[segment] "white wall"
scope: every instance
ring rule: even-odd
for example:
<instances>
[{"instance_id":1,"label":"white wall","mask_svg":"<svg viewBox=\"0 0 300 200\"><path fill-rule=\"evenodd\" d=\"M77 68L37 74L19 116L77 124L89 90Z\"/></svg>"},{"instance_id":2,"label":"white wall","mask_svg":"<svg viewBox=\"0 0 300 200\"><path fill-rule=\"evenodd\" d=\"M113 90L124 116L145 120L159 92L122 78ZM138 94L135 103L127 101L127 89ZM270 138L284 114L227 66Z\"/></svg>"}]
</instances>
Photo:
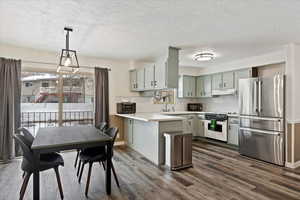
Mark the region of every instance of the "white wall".
<instances>
[{"instance_id":1,"label":"white wall","mask_svg":"<svg viewBox=\"0 0 300 200\"><path fill-rule=\"evenodd\" d=\"M247 68L257 66L267 65L269 64L285 62L286 56L286 52L284 48L283 47L281 51L269 52L271 53L269 53L257 56L241 59L226 63L222 63L221 65L217 65L204 68L201 68L200 73L201 74L208 74L220 72L229 71Z\"/></svg>"},{"instance_id":2,"label":"white wall","mask_svg":"<svg viewBox=\"0 0 300 200\"><path fill-rule=\"evenodd\" d=\"M287 83L286 92L286 103L287 121L291 123L300 123L300 109L299 105L300 99L300 45L298 44L290 44L286 46L286 85Z\"/></svg>"}]
</instances>

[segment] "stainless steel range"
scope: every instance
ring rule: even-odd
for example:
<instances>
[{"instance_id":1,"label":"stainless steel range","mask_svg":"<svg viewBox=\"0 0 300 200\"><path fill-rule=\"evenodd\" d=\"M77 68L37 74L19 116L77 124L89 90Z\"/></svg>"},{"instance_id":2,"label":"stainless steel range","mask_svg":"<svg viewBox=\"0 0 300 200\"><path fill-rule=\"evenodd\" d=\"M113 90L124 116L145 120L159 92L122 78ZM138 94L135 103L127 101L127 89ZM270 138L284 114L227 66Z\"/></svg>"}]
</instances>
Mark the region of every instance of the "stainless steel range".
<instances>
[{"instance_id":1,"label":"stainless steel range","mask_svg":"<svg viewBox=\"0 0 300 200\"><path fill-rule=\"evenodd\" d=\"M205 137L213 139L222 141L227 142L227 128L228 124L227 119L228 121L228 116L225 114L224 114L209 113L205 114L205 129L204 133Z\"/></svg>"}]
</instances>

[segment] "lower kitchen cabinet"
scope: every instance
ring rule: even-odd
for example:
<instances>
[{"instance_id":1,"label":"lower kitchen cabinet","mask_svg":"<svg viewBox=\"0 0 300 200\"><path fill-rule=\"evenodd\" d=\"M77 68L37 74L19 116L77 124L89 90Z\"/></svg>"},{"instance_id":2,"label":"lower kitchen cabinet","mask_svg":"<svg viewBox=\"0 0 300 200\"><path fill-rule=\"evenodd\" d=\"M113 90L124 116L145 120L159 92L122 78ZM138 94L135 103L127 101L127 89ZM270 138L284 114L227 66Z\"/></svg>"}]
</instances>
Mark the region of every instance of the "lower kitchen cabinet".
<instances>
[{"instance_id":1,"label":"lower kitchen cabinet","mask_svg":"<svg viewBox=\"0 0 300 200\"><path fill-rule=\"evenodd\" d=\"M124 122L125 138L125 143L130 147L143 155L152 162L157 165L161 165L165 163L165 146L164 133L171 132L183 131L182 124L182 120L176 121L146 121L138 120L127 118L126 117Z\"/></svg>"},{"instance_id":2,"label":"lower kitchen cabinet","mask_svg":"<svg viewBox=\"0 0 300 200\"><path fill-rule=\"evenodd\" d=\"M238 118L229 118L228 123L228 144L234 145L238 146L239 144L238 140L239 130L239 125Z\"/></svg>"}]
</instances>

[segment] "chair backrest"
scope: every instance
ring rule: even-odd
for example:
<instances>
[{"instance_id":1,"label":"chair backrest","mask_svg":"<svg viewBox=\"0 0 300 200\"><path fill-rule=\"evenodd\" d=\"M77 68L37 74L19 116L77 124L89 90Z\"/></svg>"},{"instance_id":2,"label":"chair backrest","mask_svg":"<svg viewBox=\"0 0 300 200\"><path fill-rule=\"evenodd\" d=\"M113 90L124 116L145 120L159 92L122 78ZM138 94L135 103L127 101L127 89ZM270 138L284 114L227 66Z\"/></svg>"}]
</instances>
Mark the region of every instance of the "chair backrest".
<instances>
[{"instance_id":1,"label":"chair backrest","mask_svg":"<svg viewBox=\"0 0 300 200\"><path fill-rule=\"evenodd\" d=\"M102 122L95 127L101 131L105 131L108 127L107 128L107 123L106 122Z\"/></svg>"},{"instance_id":2,"label":"chair backrest","mask_svg":"<svg viewBox=\"0 0 300 200\"><path fill-rule=\"evenodd\" d=\"M33 152L31 150L30 145L29 147L27 143L26 145L26 141L27 141L25 137L24 136L19 134L16 134L12 137L14 137L15 141L19 144L21 148L23 153L23 157L30 163L34 163L34 159Z\"/></svg>"},{"instance_id":3,"label":"chair backrest","mask_svg":"<svg viewBox=\"0 0 300 200\"><path fill-rule=\"evenodd\" d=\"M111 137L112 139L113 137L113 145L114 143L116 138L119 130L117 129L119 128L113 127L111 128L107 128L109 129L105 130L105 134Z\"/></svg>"},{"instance_id":4,"label":"chair backrest","mask_svg":"<svg viewBox=\"0 0 300 200\"><path fill-rule=\"evenodd\" d=\"M24 136L27 141L25 142L29 144L29 146L31 146L34 140L34 138L32 134L25 128L24 127L20 127L19 129L18 127L18 131Z\"/></svg>"}]
</instances>

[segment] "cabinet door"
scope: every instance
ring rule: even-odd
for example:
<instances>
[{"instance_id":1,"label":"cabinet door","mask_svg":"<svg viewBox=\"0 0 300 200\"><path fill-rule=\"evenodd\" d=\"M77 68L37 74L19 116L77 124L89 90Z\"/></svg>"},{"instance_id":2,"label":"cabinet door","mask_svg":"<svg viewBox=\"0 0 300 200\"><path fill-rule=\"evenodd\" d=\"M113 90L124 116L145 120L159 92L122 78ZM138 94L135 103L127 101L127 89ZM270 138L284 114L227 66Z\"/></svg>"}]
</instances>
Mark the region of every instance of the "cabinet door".
<instances>
[{"instance_id":1,"label":"cabinet door","mask_svg":"<svg viewBox=\"0 0 300 200\"><path fill-rule=\"evenodd\" d=\"M204 95L203 96L207 97L211 97L212 83L211 76L204 76L203 80L204 79L203 83L204 81L204 86L203 91Z\"/></svg>"},{"instance_id":2,"label":"cabinet door","mask_svg":"<svg viewBox=\"0 0 300 200\"><path fill-rule=\"evenodd\" d=\"M216 74L212 75L212 89L215 90L219 90L223 88L222 73L218 73L220 74Z\"/></svg>"},{"instance_id":3,"label":"cabinet door","mask_svg":"<svg viewBox=\"0 0 300 200\"><path fill-rule=\"evenodd\" d=\"M132 70L131 72L130 70L130 87L131 91L136 91L137 89L137 72L136 70Z\"/></svg>"},{"instance_id":4,"label":"cabinet door","mask_svg":"<svg viewBox=\"0 0 300 200\"><path fill-rule=\"evenodd\" d=\"M233 89L234 87L234 72L227 72L223 73L223 89Z\"/></svg>"},{"instance_id":5,"label":"cabinet door","mask_svg":"<svg viewBox=\"0 0 300 200\"><path fill-rule=\"evenodd\" d=\"M128 146L132 146L133 144L133 120L131 119L125 119L124 128L125 136L125 140Z\"/></svg>"},{"instance_id":6,"label":"cabinet door","mask_svg":"<svg viewBox=\"0 0 300 200\"><path fill-rule=\"evenodd\" d=\"M196 78L196 97L203 97L204 95L204 77L202 76L200 76Z\"/></svg>"},{"instance_id":7,"label":"cabinet door","mask_svg":"<svg viewBox=\"0 0 300 200\"><path fill-rule=\"evenodd\" d=\"M137 72L137 90L144 90L144 83L145 85L144 80L145 78L144 69L138 69Z\"/></svg>"},{"instance_id":8,"label":"cabinet door","mask_svg":"<svg viewBox=\"0 0 300 200\"><path fill-rule=\"evenodd\" d=\"M154 69L155 71L154 81L153 85L154 83L154 88L157 89L162 89L166 88L166 64L163 60L157 63L156 64Z\"/></svg>"},{"instance_id":9,"label":"cabinet door","mask_svg":"<svg viewBox=\"0 0 300 200\"><path fill-rule=\"evenodd\" d=\"M154 87L154 65L149 66L145 67L145 88L146 90L153 89Z\"/></svg>"},{"instance_id":10,"label":"cabinet door","mask_svg":"<svg viewBox=\"0 0 300 200\"><path fill-rule=\"evenodd\" d=\"M204 124L204 120L198 118L197 121L197 128L195 136L205 137L204 136L204 131L205 125Z\"/></svg>"},{"instance_id":11,"label":"cabinet door","mask_svg":"<svg viewBox=\"0 0 300 200\"><path fill-rule=\"evenodd\" d=\"M190 76L189 79L189 88L190 96L188 97L195 97L196 95L196 77Z\"/></svg>"},{"instance_id":12,"label":"cabinet door","mask_svg":"<svg viewBox=\"0 0 300 200\"><path fill-rule=\"evenodd\" d=\"M189 76L184 76L182 77L183 85L183 97L190 97L190 81Z\"/></svg>"}]
</instances>

